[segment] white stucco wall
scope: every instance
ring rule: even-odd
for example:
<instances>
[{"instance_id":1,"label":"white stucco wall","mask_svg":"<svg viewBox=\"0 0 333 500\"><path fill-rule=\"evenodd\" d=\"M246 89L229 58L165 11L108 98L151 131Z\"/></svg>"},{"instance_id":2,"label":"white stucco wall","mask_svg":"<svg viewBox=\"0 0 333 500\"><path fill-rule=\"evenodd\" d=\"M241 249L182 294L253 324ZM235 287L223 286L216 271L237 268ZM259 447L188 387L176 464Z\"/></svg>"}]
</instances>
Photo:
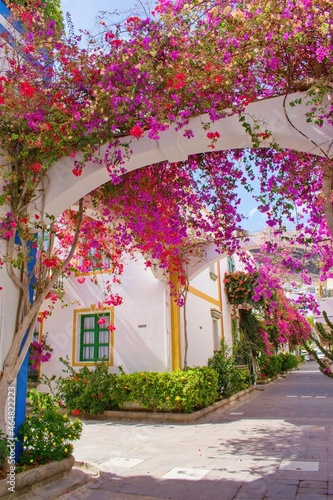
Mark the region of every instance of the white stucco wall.
<instances>
[{"instance_id":1,"label":"white stucco wall","mask_svg":"<svg viewBox=\"0 0 333 500\"><path fill-rule=\"evenodd\" d=\"M123 297L123 304L114 308L114 322L116 329L114 333L114 362L110 370L117 373L120 364L128 374L137 371L171 371L172 364L170 318L170 302L168 284L155 278L151 270L144 269L144 260L139 257L137 261L129 260L126 265L121 285L115 285L114 291ZM186 304L188 341L187 366L205 366L214 352L214 343L212 310L223 313L218 322L218 332L220 337L224 336L227 343L232 346L231 307L224 292L223 278L228 266L226 257L216 264L216 280L211 279L209 267L203 271L191 281ZM85 281L82 285L77 280L83 278L73 276L65 282L66 298L69 303L65 308L57 304L51 317L43 321L43 333L48 332L48 342L53 349L51 360L41 366L41 373L49 377L54 374L58 376L62 374L63 365L59 361L59 357L69 356L70 361L75 363L75 355L73 358L74 311L89 308L102 300L103 283L110 279L110 274L100 274L98 277L100 288L93 284L89 275L85 276ZM180 311L181 335L181 366L184 361L184 328L183 307ZM243 269L237 257L234 258L236 269Z\"/></svg>"},{"instance_id":2,"label":"white stucco wall","mask_svg":"<svg viewBox=\"0 0 333 500\"><path fill-rule=\"evenodd\" d=\"M220 283L218 276L217 262L214 266L217 278L216 280L211 280L209 267L203 270L200 274L190 281L190 287L187 300L187 326L189 343L188 348L188 357L187 355L188 366L202 366L207 364L208 359L212 356L214 351L213 332L213 322L211 310L221 311L220 290L219 292ZM218 330L220 336L222 336L222 317L219 321Z\"/></svg>"},{"instance_id":3,"label":"white stucco wall","mask_svg":"<svg viewBox=\"0 0 333 500\"><path fill-rule=\"evenodd\" d=\"M188 338L189 340L187 362L189 367L207 365L208 358L212 356L214 351L213 342L213 328L212 319L210 311L212 304L193 294L189 294L188 301L188 308L189 312L188 317Z\"/></svg>"},{"instance_id":4,"label":"white stucco wall","mask_svg":"<svg viewBox=\"0 0 333 500\"><path fill-rule=\"evenodd\" d=\"M125 268L121 289L119 285L114 288L123 298L123 304L114 308L114 322L116 329L114 333L114 363L111 371L118 372L117 367L121 364L127 373L140 370L164 371L170 369L171 360L169 319L167 315L168 305L168 296L166 284L156 280L150 271L144 269L143 265L130 262ZM62 366L58 361L59 357L68 355L72 363L73 345L72 341L74 325L74 310L88 308L102 299L101 289L90 282L90 277L86 276L85 284L79 284L77 278L73 277L65 284L66 298L73 303L64 308L57 305L51 317L43 321L43 329L44 333L48 332L48 342L54 350L49 362L42 364L42 373L48 376L55 374L60 376ZM110 277L106 274L100 274L99 279L101 284ZM73 302L79 300L79 304Z\"/></svg>"}]
</instances>

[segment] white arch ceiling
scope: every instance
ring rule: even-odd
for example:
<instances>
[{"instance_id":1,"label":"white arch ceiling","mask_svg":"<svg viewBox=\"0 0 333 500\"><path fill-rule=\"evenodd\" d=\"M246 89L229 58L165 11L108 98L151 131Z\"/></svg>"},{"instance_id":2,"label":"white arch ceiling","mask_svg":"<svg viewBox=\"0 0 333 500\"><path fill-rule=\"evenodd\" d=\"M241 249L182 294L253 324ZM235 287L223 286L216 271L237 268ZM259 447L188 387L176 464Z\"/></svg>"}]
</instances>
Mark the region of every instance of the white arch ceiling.
<instances>
[{"instance_id":1,"label":"white arch ceiling","mask_svg":"<svg viewBox=\"0 0 333 500\"><path fill-rule=\"evenodd\" d=\"M288 96L286 100L289 122L284 111L284 96L259 101L249 104L246 108L247 122L261 124L263 130L267 129L271 132L274 140L283 148L288 148L321 156L325 154L332 155L333 128L327 124L320 128L312 123L307 123L305 114L309 110L304 103L305 93L296 93ZM209 115L203 115L191 119L188 127L194 131L194 138L190 139L184 137L182 130L176 131L172 126L167 130L160 133L160 140L156 141L148 138L148 132L139 140L132 138L123 138L123 143L132 140L131 147L133 153L124 166L128 172L145 166L167 160L171 162L180 161L186 161L189 155L211 151L206 133L202 126L205 122L209 122ZM53 165L49 171L49 186L46 192L44 202L44 209L47 214L58 216L66 209L91 191L109 180L109 175L104 165L100 166L92 163L86 165L80 177L75 177L72 172L73 166L73 158L62 158ZM221 119L211 124L211 131L219 132L220 136L215 145L215 151L222 150L247 148L252 146L251 139L240 122L237 115ZM292 107L288 104L298 98L303 98L302 104ZM99 152L102 159L107 146L102 146ZM262 142L261 147L267 147L269 142Z\"/></svg>"},{"instance_id":2,"label":"white arch ceiling","mask_svg":"<svg viewBox=\"0 0 333 500\"><path fill-rule=\"evenodd\" d=\"M282 147L321 156L333 156L333 127L324 124L322 127L306 122L306 113L308 109L304 103L293 107L289 106L289 102L305 97L306 93L296 93L288 96L285 105L288 110L288 119L284 109L284 96L250 103L246 108L247 122L261 124L262 130L268 129L273 135L268 141L274 140ZM190 139L184 137L182 130L176 131L172 126L167 130L160 133L160 140L156 141L149 139L147 133L139 140L128 137L123 139L123 143L132 140L131 147L133 153L124 166L128 172L145 166L167 160L171 162L180 161L186 161L190 155L205 152L210 152L209 141L202 125L210 120L208 115L203 115L191 119L188 127L194 131L194 138ZM45 194L44 205L45 213L57 216L93 190L109 180L109 175L105 166L92 163L86 164L80 177L75 177L72 172L74 162L72 158L66 157L56 162L49 171L49 186ZM210 130L219 132L220 137L215 144L215 151L233 149L240 149L252 146L251 139L240 122L238 116L231 116L212 123ZM188 278L191 280L211 264L227 254L217 253L215 244L207 244L203 258L193 258L188 267ZM249 240L244 238L240 243L244 250L259 244L251 236ZM157 279L164 279L158 267L154 273ZM107 146L101 146L99 155L102 159ZM263 141L260 147L269 147L269 142ZM80 159L79 154L75 159Z\"/></svg>"}]
</instances>

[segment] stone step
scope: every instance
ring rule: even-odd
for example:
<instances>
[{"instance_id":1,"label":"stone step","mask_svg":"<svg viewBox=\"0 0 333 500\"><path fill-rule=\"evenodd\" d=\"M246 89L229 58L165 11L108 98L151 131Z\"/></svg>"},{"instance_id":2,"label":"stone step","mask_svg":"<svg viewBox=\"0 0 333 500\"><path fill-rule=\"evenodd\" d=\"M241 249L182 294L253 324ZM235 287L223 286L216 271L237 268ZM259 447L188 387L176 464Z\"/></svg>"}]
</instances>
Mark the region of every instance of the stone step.
<instances>
[{"instance_id":1,"label":"stone step","mask_svg":"<svg viewBox=\"0 0 333 500\"><path fill-rule=\"evenodd\" d=\"M55 476L53 480L47 484L39 486L37 485L26 493L20 494L18 498L21 500L42 500L59 500L62 496L74 491L83 486L88 482L90 476L81 470L73 468L67 475L59 479ZM13 494L10 498L16 498Z\"/></svg>"}]
</instances>

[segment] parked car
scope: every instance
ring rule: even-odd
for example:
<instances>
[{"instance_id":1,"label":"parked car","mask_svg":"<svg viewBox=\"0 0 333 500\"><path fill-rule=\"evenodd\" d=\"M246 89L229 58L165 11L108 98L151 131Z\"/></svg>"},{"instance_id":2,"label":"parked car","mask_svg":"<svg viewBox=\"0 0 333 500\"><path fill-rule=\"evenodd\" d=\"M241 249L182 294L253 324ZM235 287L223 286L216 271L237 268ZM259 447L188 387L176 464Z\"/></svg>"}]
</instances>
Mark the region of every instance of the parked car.
<instances>
[{"instance_id":1,"label":"parked car","mask_svg":"<svg viewBox=\"0 0 333 500\"><path fill-rule=\"evenodd\" d=\"M325 357L324 353L322 351L318 349L316 352L317 355L319 359L321 359Z\"/></svg>"},{"instance_id":2,"label":"parked car","mask_svg":"<svg viewBox=\"0 0 333 500\"><path fill-rule=\"evenodd\" d=\"M305 361L310 361L310 357L308 352L304 350L301 351L301 356L303 357Z\"/></svg>"}]
</instances>

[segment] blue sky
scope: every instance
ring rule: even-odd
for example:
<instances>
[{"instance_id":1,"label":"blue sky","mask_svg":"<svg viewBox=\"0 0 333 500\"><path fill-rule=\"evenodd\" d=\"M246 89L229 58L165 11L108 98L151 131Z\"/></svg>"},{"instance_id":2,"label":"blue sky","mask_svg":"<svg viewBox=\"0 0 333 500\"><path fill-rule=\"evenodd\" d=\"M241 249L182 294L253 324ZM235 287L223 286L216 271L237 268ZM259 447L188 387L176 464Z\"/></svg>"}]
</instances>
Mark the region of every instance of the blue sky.
<instances>
[{"instance_id":1,"label":"blue sky","mask_svg":"<svg viewBox=\"0 0 333 500\"><path fill-rule=\"evenodd\" d=\"M97 0L93 1L91 0L61 0L62 9L64 13L69 12L71 15L72 20L76 29L86 29L91 30L94 26L96 17L100 11L112 12L116 10L121 11L125 11L131 8L136 4L135 0Z\"/></svg>"},{"instance_id":2,"label":"blue sky","mask_svg":"<svg viewBox=\"0 0 333 500\"><path fill-rule=\"evenodd\" d=\"M96 17L100 11L114 12L116 10L123 12L135 7L136 0L97 0L93 1L89 0L62 0L61 3L64 14L69 11L76 32L81 29L93 30ZM243 189L240 190L242 201L240 205L240 211L249 219L243 222L242 226L246 229L252 232L259 232L265 227L265 219L263 215L259 213L256 207L256 204L250 195Z\"/></svg>"}]
</instances>

